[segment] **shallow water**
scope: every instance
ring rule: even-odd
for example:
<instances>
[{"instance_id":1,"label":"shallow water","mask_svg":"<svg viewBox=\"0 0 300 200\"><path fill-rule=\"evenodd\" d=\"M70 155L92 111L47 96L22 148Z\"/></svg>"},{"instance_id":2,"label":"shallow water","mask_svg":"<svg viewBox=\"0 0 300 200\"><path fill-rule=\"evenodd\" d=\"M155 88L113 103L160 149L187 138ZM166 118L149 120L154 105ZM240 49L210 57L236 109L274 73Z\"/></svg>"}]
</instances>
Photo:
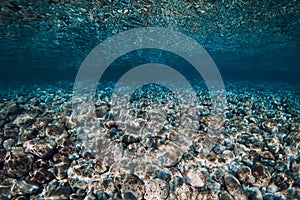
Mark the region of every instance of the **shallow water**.
<instances>
[{"instance_id":1,"label":"shallow water","mask_svg":"<svg viewBox=\"0 0 300 200\"><path fill-rule=\"evenodd\" d=\"M231 0L225 1L188 1L184 0L162 1L95 0L91 1L67 1L47 0L43 1L1 0L0 6L0 199L204 199L300 199L300 29L299 0L270 1ZM120 40L112 39L142 27L161 28L150 34L145 32L140 35L127 35ZM105 61L115 57L105 71ZM190 41L198 42L203 48L195 48ZM114 44L103 50L104 44ZM202 67L198 68L191 61L195 61ZM134 49L135 45L148 47ZM127 48L134 50L123 54ZM171 67L164 70L162 64ZM91 53L99 43L98 49Z\"/></svg>"},{"instance_id":2,"label":"shallow water","mask_svg":"<svg viewBox=\"0 0 300 200\"><path fill-rule=\"evenodd\" d=\"M272 1L268 0L264 1L206 1L197 3L188 1L143 1L131 2L126 0L114 1L97 1L91 2L69 1L13 1L3 0L1 4L1 18L0 25L1 35L0 39L1 45L1 82L32 81L47 81L64 79L73 80L83 60L94 47L109 37L118 33L138 27L158 27L171 29L185 34L191 37L206 49L216 63L225 80L236 79L266 79L270 81L298 81L299 69L299 4L297 0ZM165 60L163 55L160 59ZM158 59L154 57L149 59Z\"/></svg>"}]
</instances>

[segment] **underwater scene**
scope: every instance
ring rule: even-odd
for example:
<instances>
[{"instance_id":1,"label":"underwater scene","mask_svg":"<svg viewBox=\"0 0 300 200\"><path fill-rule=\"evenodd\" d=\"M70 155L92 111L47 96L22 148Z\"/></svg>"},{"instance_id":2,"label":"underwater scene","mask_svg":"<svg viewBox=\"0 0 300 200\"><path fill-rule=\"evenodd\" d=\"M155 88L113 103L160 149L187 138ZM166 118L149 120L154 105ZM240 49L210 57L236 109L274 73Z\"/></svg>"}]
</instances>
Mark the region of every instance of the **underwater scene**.
<instances>
[{"instance_id":1,"label":"underwater scene","mask_svg":"<svg viewBox=\"0 0 300 200\"><path fill-rule=\"evenodd\" d=\"M168 200L300 200L300 0L89 0L0 0L0 200L70 200Z\"/></svg>"}]
</instances>

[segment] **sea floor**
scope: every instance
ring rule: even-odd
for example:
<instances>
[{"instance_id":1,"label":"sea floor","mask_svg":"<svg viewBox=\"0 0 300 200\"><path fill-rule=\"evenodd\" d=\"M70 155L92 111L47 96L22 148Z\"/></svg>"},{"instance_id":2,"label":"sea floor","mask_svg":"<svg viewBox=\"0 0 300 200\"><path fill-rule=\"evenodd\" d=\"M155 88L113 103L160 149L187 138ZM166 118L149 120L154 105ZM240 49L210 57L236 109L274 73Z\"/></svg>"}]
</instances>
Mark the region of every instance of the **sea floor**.
<instances>
[{"instance_id":1,"label":"sea floor","mask_svg":"<svg viewBox=\"0 0 300 200\"><path fill-rule=\"evenodd\" d=\"M72 105L73 84L65 81L49 85L37 85L14 87L0 87L0 199L139 199L219 199L223 200L240 199L270 200L275 199L300 199L300 88L293 85L263 82L225 82L227 100L219 126L214 128L214 116L210 114L212 103L206 89L201 84L197 89L198 104L196 110L197 116L182 115L180 100L189 97L184 91L173 93L164 88L151 85L136 90L123 108L114 110L109 97L113 84L99 85L93 109L86 107L74 116L73 112L78 111L74 104L84 101L85 97L74 100ZM155 106L161 112L151 112ZM121 117L116 120L113 115L117 113Z\"/></svg>"}]
</instances>

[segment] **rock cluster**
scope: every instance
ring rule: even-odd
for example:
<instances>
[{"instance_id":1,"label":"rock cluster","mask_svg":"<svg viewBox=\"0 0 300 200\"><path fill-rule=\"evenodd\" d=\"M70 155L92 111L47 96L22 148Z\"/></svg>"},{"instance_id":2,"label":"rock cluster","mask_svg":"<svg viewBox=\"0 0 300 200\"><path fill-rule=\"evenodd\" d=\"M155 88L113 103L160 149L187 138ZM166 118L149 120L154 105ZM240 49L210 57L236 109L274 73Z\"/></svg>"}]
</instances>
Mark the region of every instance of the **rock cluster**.
<instances>
[{"instance_id":1,"label":"rock cluster","mask_svg":"<svg viewBox=\"0 0 300 200\"><path fill-rule=\"evenodd\" d=\"M211 107L210 99L206 91L199 89L199 128L189 135L193 136L190 146L180 151L180 144L175 142L180 138L180 132L177 128L180 121L179 100L184 93L174 93L158 88L153 88L159 95L152 94L150 89L136 91L130 100L129 115L134 116L131 121L146 128L142 135L137 135L127 129L123 129L111 115L112 108L105 95L99 95L95 106L96 110L95 119L97 126L92 123L78 127L72 117L71 90L56 87L52 85L44 88L19 88L14 91L15 96L8 95L10 91L1 90L0 121L0 199L135 199L209 199L232 200L255 199L259 200L272 199L300 199L300 131L299 94L292 88L280 88L280 86L264 84L251 86L246 84L227 83L227 107L224 111L224 120L220 130L221 134L213 148L207 153L203 153L204 140L210 133L211 117L208 112ZM149 117L149 107L157 104L165 114L162 128L148 127ZM86 130L92 130L88 144L80 134L84 135ZM151 134L151 129L160 131ZM95 148L102 148L95 153Z\"/></svg>"}]
</instances>

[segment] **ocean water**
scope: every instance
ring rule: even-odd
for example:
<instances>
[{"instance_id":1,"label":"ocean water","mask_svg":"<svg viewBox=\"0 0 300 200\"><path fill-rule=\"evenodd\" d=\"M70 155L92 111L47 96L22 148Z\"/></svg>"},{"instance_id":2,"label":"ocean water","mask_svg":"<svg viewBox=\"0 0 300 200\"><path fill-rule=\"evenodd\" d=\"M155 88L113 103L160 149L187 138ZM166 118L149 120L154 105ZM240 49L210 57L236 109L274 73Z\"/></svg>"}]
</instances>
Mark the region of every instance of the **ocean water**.
<instances>
[{"instance_id":1,"label":"ocean water","mask_svg":"<svg viewBox=\"0 0 300 200\"><path fill-rule=\"evenodd\" d=\"M296 0L219 0L190 1L186 0L147 0L143 1L117 0L95 0L91 1L57 0L26 1L22 0L0 0L0 199L205 199L300 199L300 14L300 2Z\"/></svg>"},{"instance_id":2,"label":"ocean water","mask_svg":"<svg viewBox=\"0 0 300 200\"><path fill-rule=\"evenodd\" d=\"M115 1L110 3L106 0L93 3L89 2L69 1L64 2L52 1L29 2L25 1L1 1L1 82L61 80L74 80L77 71L84 59L92 49L109 37L124 31L140 27L160 27L178 31L192 38L205 48L214 60L225 80L237 79L242 80L249 79L277 81L296 81L299 74L299 1L293 1L219 1L190 2L186 1L144 2Z\"/></svg>"}]
</instances>

